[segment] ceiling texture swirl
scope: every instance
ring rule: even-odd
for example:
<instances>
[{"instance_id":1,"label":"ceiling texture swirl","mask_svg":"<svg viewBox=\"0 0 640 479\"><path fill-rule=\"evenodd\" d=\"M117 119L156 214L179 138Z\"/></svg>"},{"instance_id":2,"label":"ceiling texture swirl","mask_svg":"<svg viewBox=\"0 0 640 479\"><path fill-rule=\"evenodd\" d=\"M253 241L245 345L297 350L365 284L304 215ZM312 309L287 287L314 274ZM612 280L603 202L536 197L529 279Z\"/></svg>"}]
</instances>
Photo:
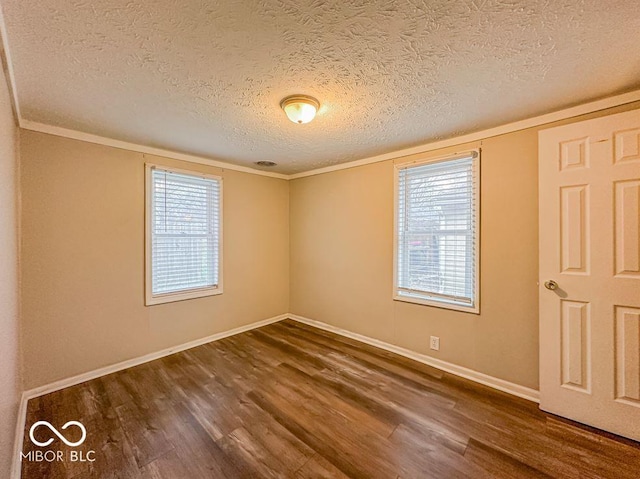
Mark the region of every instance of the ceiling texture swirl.
<instances>
[{"instance_id":1,"label":"ceiling texture swirl","mask_svg":"<svg viewBox=\"0 0 640 479\"><path fill-rule=\"evenodd\" d=\"M22 119L251 167L258 160L277 162L274 172L293 173L324 167L476 131L640 88L640 9L636 0L497 0L367 1L281 0L227 1L179 0L0 0ZM322 103L315 121L300 126L289 121L278 104L290 94L310 94Z\"/></svg>"}]
</instances>

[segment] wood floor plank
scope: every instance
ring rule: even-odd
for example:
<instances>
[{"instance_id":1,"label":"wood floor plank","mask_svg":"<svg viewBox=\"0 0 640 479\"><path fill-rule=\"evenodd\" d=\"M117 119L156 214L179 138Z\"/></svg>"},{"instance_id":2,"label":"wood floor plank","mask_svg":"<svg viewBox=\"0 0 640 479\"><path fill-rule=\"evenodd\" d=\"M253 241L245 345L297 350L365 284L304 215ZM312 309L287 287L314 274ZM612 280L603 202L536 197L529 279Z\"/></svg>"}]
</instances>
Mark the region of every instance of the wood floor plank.
<instances>
[{"instance_id":1,"label":"wood floor plank","mask_svg":"<svg viewBox=\"0 0 640 479\"><path fill-rule=\"evenodd\" d=\"M330 350L348 355L371 368L399 377L415 381L422 384L427 378L439 379L443 376L443 372L424 364L413 361L393 353L376 348L347 338L343 338L321 330L310 331L302 325L289 321L283 321L284 325L277 323L271 326L273 330L286 332L285 339L296 338L304 339L311 344L316 344Z\"/></svg>"},{"instance_id":2,"label":"wood floor plank","mask_svg":"<svg viewBox=\"0 0 640 479\"><path fill-rule=\"evenodd\" d=\"M289 477L300 467L305 463L307 458L303 457L296 457L295 460L288 462L286 457L274 455L273 451L268 448L265 443L259 440L245 428L242 427L235 430L220 441L223 450L230 452L242 457L251 467L253 475L269 478L284 478ZM294 459L290 455L289 460Z\"/></svg>"},{"instance_id":3,"label":"wood floor plank","mask_svg":"<svg viewBox=\"0 0 640 479\"><path fill-rule=\"evenodd\" d=\"M180 457L185 458L198 472L188 476L189 478L230 477L259 477L241 455L224 451L219 442L214 440L189 411L185 404L176 404L171 406L170 414L165 416L166 422L165 431L175 451L179 453Z\"/></svg>"},{"instance_id":4,"label":"wood floor plank","mask_svg":"<svg viewBox=\"0 0 640 479\"><path fill-rule=\"evenodd\" d=\"M279 379L288 390L296 394L306 402L305 407L315 414L324 416L335 415L345 422L359 424L363 431L383 437L388 437L393 431L399 422L390 416L373 415L367 408L362 407L363 403L355 401L339 394L337 390L328 387L321 381L316 381L314 376L310 376L290 365L284 364L276 369Z\"/></svg>"},{"instance_id":5,"label":"wood floor plank","mask_svg":"<svg viewBox=\"0 0 640 479\"><path fill-rule=\"evenodd\" d=\"M185 459L179 456L178 451L172 450L155 459L140 469L140 477L144 479L158 479L193 478L192 471L189 470L188 463Z\"/></svg>"},{"instance_id":6,"label":"wood floor plank","mask_svg":"<svg viewBox=\"0 0 640 479\"><path fill-rule=\"evenodd\" d=\"M465 453L465 457L473 461L487 471L498 477L509 477L515 479L531 479L535 478L542 479L548 479L550 476L514 458L508 454L495 448L472 438Z\"/></svg>"},{"instance_id":7,"label":"wood floor plank","mask_svg":"<svg viewBox=\"0 0 640 479\"><path fill-rule=\"evenodd\" d=\"M366 477L366 471L360 468L358 459L354 460L348 452L344 452L334 446L333 441L326 441L322 437L318 437L306 428L299 422L299 418L291 416L287 411L287 407L280 407L263 392L252 392L248 395L256 404L269 414L284 427L310 447L319 455L332 464L343 473L349 477L355 478Z\"/></svg>"},{"instance_id":8,"label":"wood floor plank","mask_svg":"<svg viewBox=\"0 0 640 479\"><path fill-rule=\"evenodd\" d=\"M306 359L312 357L312 364L317 370L350 371L358 372L364 377L376 374L380 384L393 383L395 387L408 388L418 391L423 400L425 395L431 396L432 402L442 403L449 407L455 406L455 401L444 391L435 388L430 376L416 376L412 370L400 375L397 371L397 366L392 370L387 369L374 361L370 361L370 354L366 354L366 359L360 355L346 354L330 345L319 344L307 338L297 338L289 334L281 339L275 340L271 339L271 343L276 341L287 351L294 354L296 358L303 362L310 362ZM314 370L309 373L314 375Z\"/></svg>"},{"instance_id":9,"label":"wood floor plank","mask_svg":"<svg viewBox=\"0 0 640 479\"><path fill-rule=\"evenodd\" d=\"M439 441L434 441L432 437L415 428L400 424L388 440L398 448L403 448L407 449L406 454L411 454L423 465L421 470L423 477L444 478L467 478L482 479L492 477L485 470L464 457L464 451L460 452L446 447ZM408 443L412 446L407 448ZM411 477L403 475L402 477Z\"/></svg>"},{"instance_id":10,"label":"wood floor plank","mask_svg":"<svg viewBox=\"0 0 640 479\"><path fill-rule=\"evenodd\" d=\"M346 479L349 477L344 474L332 464L320 456L319 455L315 455L306 462L295 474L295 478L300 479Z\"/></svg>"},{"instance_id":11,"label":"wood floor plank","mask_svg":"<svg viewBox=\"0 0 640 479\"><path fill-rule=\"evenodd\" d=\"M110 468L102 473L101 478L109 479L126 478L139 478L140 470L132 446L126 436L125 432L113 407L108 403L101 407L101 410L88 420L83 418L81 421L90 432L81 450L85 452L94 450L99 461L110 464ZM89 463L88 473L76 477L97 477L96 471L101 469L98 463L98 470L93 463ZM91 387L100 382L91 383Z\"/></svg>"},{"instance_id":12,"label":"wood floor plank","mask_svg":"<svg viewBox=\"0 0 640 479\"><path fill-rule=\"evenodd\" d=\"M117 407L116 412L122 428L129 443L132 445L135 458L139 467L142 467L169 452L173 447L171 443L159 423L159 410L153 407L142 407L135 403L129 402Z\"/></svg>"},{"instance_id":13,"label":"wood floor plank","mask_svg":"<svg viewBox=\"0 0 640 479\"><path fill-rule=\"evenodd\" d=\"M419 375L428 376L439 379L444 375L443 371L398 355L349 338L344 337L303 324L290 320L286 320L270 325L274 328L286 328L289 335L306 333L308 338L313 338L312 340L323 343L328 346L333 345L345 351L349 351L354 354L364 358L379 360L384 360L387 364L401 366L407 371L415 372Z\"/></svg>"},{"instance_id":14,"label":"wood floor plank","mask_svg":"<svg viewBox=\"0 0 640 479\"><path fill-rule=\"evenodd\" d=\"M572 423L541 412L536 405L382 350L289 320L230 337L30 400L28 404L23 453L40 449L29 440L28 431L33 422L44 420L59 428L71 419L84 423L88 438L78 450L95 450L95 462L22 462L22 477L30 479L269 478L509 478L551 477L558 478L638 479L640 467L640 444ZM55 439L50 448L68 453L72 448ZM52 435L45 428L36 432L41 441ZM80 433L68 430L69 438Z\"/></svg>"},{"instance_id":15,"label":"wood floor plank","mask_svg":"<svg viewBox=\"0 0 640 479\"><path fill-rule=\"evenodd\" d=\"M384 421L393 426L393 431L401 423L407 424L419 431L424 436L447 447L460 454L464 453L468 438L449 433L440 427L436 427L423 416L416 414L397 403L385 399L370 389L356 389L339 380L332 379L329 372L323 372L308 378L319 386L331 390L343 400L361 409L376 419ZM287 368L286 362L280 367Z\"/></svg>"}]
</instances>

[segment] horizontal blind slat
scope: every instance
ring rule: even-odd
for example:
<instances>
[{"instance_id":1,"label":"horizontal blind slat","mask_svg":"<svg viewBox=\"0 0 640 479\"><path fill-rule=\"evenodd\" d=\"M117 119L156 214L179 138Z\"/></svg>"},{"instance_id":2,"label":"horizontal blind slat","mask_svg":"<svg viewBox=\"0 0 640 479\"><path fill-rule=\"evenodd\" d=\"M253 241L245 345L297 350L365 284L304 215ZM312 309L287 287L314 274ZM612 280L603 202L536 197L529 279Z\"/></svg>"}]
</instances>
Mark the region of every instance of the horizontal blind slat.
<instances>
[{"instance_id":1,"label":"horizontal blind slat","mask_svg":"<svg viewBox=\"0 0 640 479\"><path fill-rule=\"evenodd\" d=\"M398 247L397 266L398 290L413 294L424 294L430 297L465 303L473 303L475 287L475 232L477 227L475 223L476 201L474 195L477 186L474 159L469 157L405 167L399 170L398 189L397 233Z\"/></svg>"},{"instance_id":2,"label":"horizontal blind slat","mask_svg":"<svg viewBox=\"0 0 640 479\"><path fill-rule=\"evenodd\" d=\"M152 237L151 272L152 294L160 294L212 287L218 285L219 253L220 201L220 184L218 180L157 169L153 169L152 177L151 233Z\"/></svg>"}]
</instances>

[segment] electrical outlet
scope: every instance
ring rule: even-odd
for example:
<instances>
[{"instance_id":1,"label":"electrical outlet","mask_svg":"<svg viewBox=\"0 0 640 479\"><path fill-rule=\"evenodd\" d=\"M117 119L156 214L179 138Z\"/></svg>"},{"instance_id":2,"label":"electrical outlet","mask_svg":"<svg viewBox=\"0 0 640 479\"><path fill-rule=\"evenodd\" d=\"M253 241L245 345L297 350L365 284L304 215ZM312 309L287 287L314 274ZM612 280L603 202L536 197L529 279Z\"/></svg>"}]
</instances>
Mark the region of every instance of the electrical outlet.
<instances>
[{"instance_id":1,"label":"electrical outlet","mask_svg":"<svg viewBox=\"0 0 640 479\"><path fill-rule=\"evenodd\" d=\"M430 349L438 351L440 347L440 338L435 336L431 336L430 339Z\"/></svg>"}]
</instances>

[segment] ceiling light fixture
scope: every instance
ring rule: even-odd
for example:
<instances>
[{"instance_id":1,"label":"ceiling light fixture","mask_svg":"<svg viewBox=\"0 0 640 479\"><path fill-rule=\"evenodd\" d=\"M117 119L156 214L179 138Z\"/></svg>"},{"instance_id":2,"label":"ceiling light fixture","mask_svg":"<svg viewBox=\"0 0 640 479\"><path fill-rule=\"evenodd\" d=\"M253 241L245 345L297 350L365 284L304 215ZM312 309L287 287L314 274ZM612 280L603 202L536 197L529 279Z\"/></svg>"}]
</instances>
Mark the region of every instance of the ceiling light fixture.
<instances>
[{"instance_id":1,"label":"ceiling light fixture","mask_svg":"<svg viewBox=\"0 0 640 479\"><path fill-rule=\"evenodd\" d=\"M285 98L281 101L280 105L290 120L295 123L300 124L307 123L313 120L320 106L319 102L315 98L304 95L293 95Z\"/></svg>"},{"instance_id":2,"label":"ceiling light fixture","mask_svg":"<svg viewBox=\"0 0 640 479\"><path fill-rule=\"evenodd\" d=\"M259 166L266 167L271 167L276 166L276 163L271 161L267 161L261 160L263 161L256 161L255 164Z\"/></svg>"}]
</instances>

